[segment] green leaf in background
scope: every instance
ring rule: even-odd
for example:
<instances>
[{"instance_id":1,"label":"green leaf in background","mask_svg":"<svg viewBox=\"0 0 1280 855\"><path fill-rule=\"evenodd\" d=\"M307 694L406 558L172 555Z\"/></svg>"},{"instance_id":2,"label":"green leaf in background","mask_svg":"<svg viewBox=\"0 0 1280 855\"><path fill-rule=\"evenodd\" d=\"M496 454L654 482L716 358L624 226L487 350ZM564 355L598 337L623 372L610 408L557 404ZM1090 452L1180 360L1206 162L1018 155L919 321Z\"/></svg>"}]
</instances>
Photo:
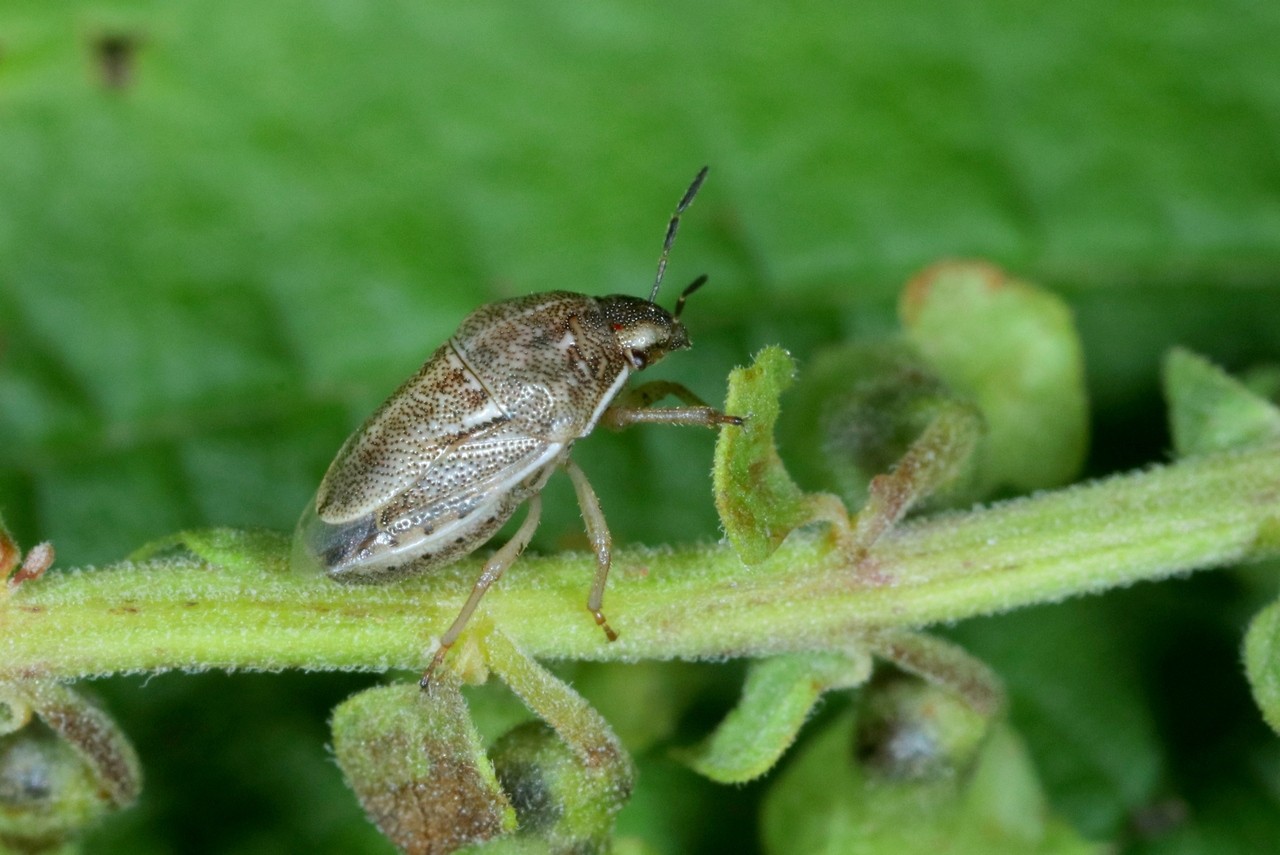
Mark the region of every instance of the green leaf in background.
<instances>
[{"instance_id":1,"label":"green leaf in background","mask_svg":"<svg viewBox=\"0 0 1280 855\"><path fill-rule=\"evenodd\" d=\"M978 495L998 490L1028 491L1063 485L1076 477L1082 467L1087 443L1087 409L1083 357L1070 310L1059 297L1032 284L1014 279L988 264L952 263L938 265L917 276L904 290L899 304L906 335L928 364L953 391L974 401L983 418L987 431L977 450Z\"/></svg>"},{"instance_id":2,"label":"green leaf in background","mask_svg":"<svg viewBox=\"0 0 1280 855\"><path fill-rule=\"evenodd\" d=\"M1244 645L1244 662L1255 700L1262 711L1264 717L1273 730L1280 734L1280 601L1271 604L1252 620Z\"/></svg>"},{"instance_id":3,"label":"green leaf in background","mask_svg":"<svg viewBox=\"0 0 1280 855\"><path fill-rule=\"evenodd\" d=\"M1275 128L1280 6L1182 0L1028 6L1013 0L697 5L669 2L523 5L301 2L172 5L148 0L10 1L0 6L0 511L23 546L52 539L65 567L112 561L174 531L221 526L290 530L342 439L480 303L561 286L594 294L645 292L673 198L701 163L713 168L672 257L671 280L712 275L684 314L696 347L653 370L716 401L729 370L773 342L794 353L803 371L821 349L890 331L899 284L942 257L984 258L1062 294L1081 329L1093 428L1089 471L1100 474L1157 461L1170 445L1158 385L1161 354L1180 344L1233 372L1280 358L1280 163ZM358 687L349 677L314 675L207 676L105 681L99 686L141 750L150 783L139 808L107 824L92 840L95 852L354 852L374 845L320 746L327 709ZM1207 734L1237 734L1262 779L1274 768L1255 707L1205 692L1205 674L1240 674L1235 645L1271 578L1224 576L1221 586L1260 591L1244 608L1193 583L1161 586L1167 599L1131 599L1094 632L1122 621L1129 648L1167 648L1171 614L1213 612L1233 628L1232 645L1206 648L1200 667L1136 668L1113 682L1114 656L1081 657L1073 669L1021 659L1040 696L1011 689L1013 719L1106 708L1108 720L1149 722L1118 756L1131 769L1188 768L1168 785L1192 817L1229 818L1142 836L1143 851L1223 852L1227 832L1268 831L1266 790L1238 766L1190 768ZM653 428L583 440L574 455L591 477L619 544L714 539L709 434ZM1027 733L1030 754L1057 763L1046 796L1078 826L1092 816L1069 761L1089 758L1102 724L1065 743L1052 727ZM668 770L654 773L646 804L710 805L747 837L760 790L718 788ZM1082 647L1073 605L1002 624L1012 647L1031 636L1043 654ZM581 545L581 526L569 487L552 479L537 549ZM674 740L692 742L733 703L731 688L709 714ZM1181 727L1157 728L1146 718L1179 710ZM1135 687L1144 677L1167 687L1153 697Z\"/></svg>"},{"instance_id":4,"label":"green leaf in background","mask_svg":"<svg viewBox=\"0 0 1280 855\"><path fill-rule=\"evenodd\" d=\"M1165 393L1169 401L1171 428L1175 449L1179 455L1205 453L1274 440L1280 436L1280 407L1253 392L1245 385L1208 361L1183 349L1173 349L1165 359L1164 368Z\"/></svg>"},{"instance_id":5,"label":"green leaf in background","mask_svg":"<svg viewBox=\"0 0 1280 855\"><path fill-rule=\"evenodd\" d=\"M687 314L696 349L661 367L712 399L727 368L775 340L803 358L817 343L889 325L889 297L910 274L944 255L978 255L1064 288L1077 304L1096 392L1112 405L1154 388L1154 358L1175 340L1230 363L1268 352L1280 329L1265 277L1280 254L1274 146L1258 120L1275 98L1268 37L1279 30L1268 7L1229 17L1207 5L1127 5L1122 15L1097 2L1031 14L1009 2L931 4L915 11L808 3L778 18L775 9L605 5L588 14L541 4L499 14L392 2L354 12L287 2L177 10L140 1L50 5L18 0L0 12L5 48L1 76L0 320L5 334L0 493L20 542L60 541L68 564L105 561L175 529L211 523L289 528L342 438L480 302L549 287L642 293L673 197L703 161L714 167L673 258L672 277L713 274ZM583 443L584 459L624 540L695 537L711 524L710 508L665 509L655 498L687 484L655 463L705 452L710 438L655 429ZM128 44L126 86L104 84L101 44L112 35ZM572 529L572 507L549 515L544 538Z\"/></svg>"},{"instance_id":6,"label":"green leaf in background","mask_svg":"<svg viewBox=\"0 0 1280 855\"><path fill-rule=\"evenodd\" d=\"M1104 851L1083 841L1060 821L1047 814L1040 787L1022 744L1005 726L997 727L978 754L960 770L938 769L919 756L901 758L890 765L858 741L868 736L860 719L847 712L826 723L775 782L764 807L764 832L766 852L791 855L810 853L927 853L941 851L960 853L1080 853ZM914 714L943 718L953 712L936 698L917 707ZM924 740L919 734L899 735L901 752L917 751Z\"/></svg>"},{"instance_id":7,"label":"green leaf in background","mask_svg":"<svg viewBox=\"0 0 1280 855\"><path fill-rule=\"evenodd\" d=\"M852 344L826 349L808 363L780 416L777 432L780 450L800 482L810 487L834 489L848 508L857 509L859 526L893 524L912 508L967 507L985 495L976 492L977 460L973 452L985 430L982 414L973 403L949 388L910 343L896 337L871 343ZM865 544L880 532L860 531L859 542Z\"/></svg>"},{"instance_id":8,"label":"green leaf in background","mask_svg":"<svg viewBox=\"0 0 1280 855\"><path fill-rule=\"evenodd\" d=\"M962 407L976 414L974 406L960 402L911 345L897 336L876 341L845 344L823 350L805 364L793 389L788 391L776 430L780 452L799 483L813 489L833 489L850 509L861 509L868 500L870 479L890 471L944 408ZM974 461L972 454L954 462L962 467L957 480L967 487ZM971 504L973 497L965 495L963 505Z\"/></svg>"},{"instance_id":9,"label":"green leaf in background","mask_svg":"<svg viewBox=\"0 0 1280 855\"><path fill-rule=\"evenodd\" d=\"M1168 761L1148 695L1144 692L1143 669L1157 666L1142 656L1143 627L1124 620L1137 610L1132 591L1099 600L1078 600L1052 607L1043 606L995 618L968 622L949 634L1000 674L1007 688L1011 723L1035 750L1037 768L1055 803L1089 839L1112 839L1123 833L1128 818L1166 795L1161 786L1168 775Z\"/></svg>"}]
</instances>

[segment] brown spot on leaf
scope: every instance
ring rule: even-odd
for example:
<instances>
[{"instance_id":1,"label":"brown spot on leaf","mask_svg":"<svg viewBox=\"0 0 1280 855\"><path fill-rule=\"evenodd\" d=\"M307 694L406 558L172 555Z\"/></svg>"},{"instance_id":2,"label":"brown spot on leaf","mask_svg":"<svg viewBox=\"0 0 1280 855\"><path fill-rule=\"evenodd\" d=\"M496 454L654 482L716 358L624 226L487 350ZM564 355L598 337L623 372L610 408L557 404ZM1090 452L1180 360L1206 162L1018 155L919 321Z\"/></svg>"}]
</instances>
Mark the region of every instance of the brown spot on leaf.
<instances>
[{"instance_id":1,"label":"brown spot on leaf","mask_svg":"<svg viewBox=\"0 0 1280 855\"><path fill-rule=\"evenodd\" d=\"M503 803L489 788L476 767L457 758L432 741L426 741L423 747L429 758L430 772L427 776L376 792L367 791L360 793L362 803L371 820L401 851L410 855L444 855L467 845L491 839L502 834ZM403 750L399 740L393 739L387 745L373 749L373 753Z\"/></svg>"}]
</instances>

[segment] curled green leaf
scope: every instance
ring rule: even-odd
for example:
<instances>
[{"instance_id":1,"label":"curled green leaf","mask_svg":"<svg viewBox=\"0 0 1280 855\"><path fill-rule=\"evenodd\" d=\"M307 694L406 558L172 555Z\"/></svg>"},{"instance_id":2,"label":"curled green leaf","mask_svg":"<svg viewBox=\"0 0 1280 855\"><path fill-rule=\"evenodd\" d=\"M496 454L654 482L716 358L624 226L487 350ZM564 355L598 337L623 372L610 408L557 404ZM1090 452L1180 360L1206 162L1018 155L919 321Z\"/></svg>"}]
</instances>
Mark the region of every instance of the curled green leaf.
<instances>
[{"instance_id":1,"label":"curled green leaf","mask_svg":"<svg viewBox=\"0 0 1280 855\"><path fill-rule=\"evenodd\" d=\"M783 655L753 662L744 683L741 700L708 738L697 746L678 752L679 758L700 774L721 783L744 783L767 773L793 743L818 700L827 691L861 685L871 674L871 659L866 655L835 653Z\"/></svg>"},{"instance_id":2,"label":"curled green leaf","mask_svg":"<svg viewBox=\"0 0 1280 855\"><path fill-rule=\"evenodd\" d=\"M998 676L983 662L952 642L924 633L900 630L871 633L866 640L867 647L875 654L932 684L952 692L970 706L980 716L991 718L1002 712L1006 702L1004 688Z\"/></svg>"},{"instance_id":3,"label":"curled green leaf","mask_svg":"<svg viewBox=\"0 0 1280 855\"><path fill-rule=\"evenodd\" d=\"M780 409L779 396L792 383L796 363L784 349L774 346L763 349L749 368L736 368L730 375L725 411L746 417L746 423L739 429L722 431L717 441L713 477L716 505L727 536L742 561L750 566L766 560L793 530L810 522L823 521L831 523L838 538L847 535L848 515L841 501L831 494L807 494L794 483L777 453L773 433Z\"/></svg>"},{"instance_id":4,"label":"curled green leaf","mask_svg":"<svg viewBox=\"0 0 1280 855\"><path fill-rule=\"evenodd\" d=\"M127 807L136 800L141 784L141 771L132 746L106 712L66 685L44 682L0 685L0 707L9 713L0 741L0 841L36 852L72 839L109 812Z\"/></svg>"}]
</instances>

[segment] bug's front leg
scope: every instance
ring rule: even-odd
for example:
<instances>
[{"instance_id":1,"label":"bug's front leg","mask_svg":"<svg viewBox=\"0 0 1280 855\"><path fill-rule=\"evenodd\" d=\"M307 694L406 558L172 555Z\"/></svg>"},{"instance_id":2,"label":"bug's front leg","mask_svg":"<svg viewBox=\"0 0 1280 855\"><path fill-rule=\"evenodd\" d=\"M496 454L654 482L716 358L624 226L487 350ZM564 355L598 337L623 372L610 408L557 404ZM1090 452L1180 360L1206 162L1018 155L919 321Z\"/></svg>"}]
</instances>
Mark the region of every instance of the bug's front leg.
<instances>
[{"instance_id":1,"label":"bug's front leg","mask_svg":"<svg viewBox=\"0 0 1280 855\"><path fill-rule=\"evenodd\" d=\"M570 459L566 458L563 465L573 484L578 500L586 529L597 558L597 571L588 602L588 608L597 623L604 631L609 641L615 641L618 635L609 625L602 611L603 595L611 565L611 535L596 495L582 469Z\"/></svg>"},{"instance_id":2,"label":"bug's front leg","mask_svg":"<svg viewBox=\"0 0 1280 855\"><path fill-rule=\"evenodd\" d=\"M601 415L601 423L610 428L617 429L640 423L653 423L715 427L722 425L742 425L744 420L740 417L726 414L708 405L683 385L670 381L650 381L625 392ZM650 406L665 396L673 396L685 403L684 407L658 408Z\"/></svg>"},{"instance_id":3,"label":"bug's front leg","mask_svg":"<svg viewBox=\"0 0 1280 855\"><path fill-rule=\"evenodd\" d=\"M485 593L514 562L530 541L539 523L541 510L541 494L534 494L528 501L527 515L514 536L488 559L470 595L457 617L440 639L438 648L432 660L422 675L420 686L429 692L434 671L440 665L459 636Z\"/></svg>"}]
</instances>

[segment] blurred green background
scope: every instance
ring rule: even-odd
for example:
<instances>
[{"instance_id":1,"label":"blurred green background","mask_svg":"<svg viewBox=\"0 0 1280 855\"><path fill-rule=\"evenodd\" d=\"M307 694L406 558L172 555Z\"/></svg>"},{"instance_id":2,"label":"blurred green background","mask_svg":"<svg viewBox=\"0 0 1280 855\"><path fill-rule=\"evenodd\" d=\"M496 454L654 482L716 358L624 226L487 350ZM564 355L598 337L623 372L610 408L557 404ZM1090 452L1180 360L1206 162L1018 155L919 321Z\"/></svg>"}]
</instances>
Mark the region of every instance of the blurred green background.
<instances>
[{"instance_id":1,"label":"blurred green background","mask_svg":"<svg viewBox=\"0 0 1280 855\"><path fill-rule=\"evenodd\" d=\"M897 289L925 265L946 257L983 257L1052 287L1073 305L1083 334L1093 402L1095 475L1160 459L1169 445L1156 381L1161 353L1178 342L1238 370L1280 356L1280 5L1196 0L1029 4L1004 0L821 3L530 2L50 2L9 0L0 6L0 512L22 543L52 539L63 566L111 562L146 541L188 526L291 526L342 439L480 303L539 290L645 294L671 207L701 164L713 169L673 252L669 291L703 271L712 278L685 313L696 347L654 370L718 401L727 369L776 341L804 360L828 344L892 332ZM1016 717L1047 777L1055 806L1084 831L1147 851L1229 851L1260 830L1280 840L1276 749L1247 702L1235 655L1240 623L1268 581L1257 573L1215 576L961 627L960 633L1011 680ZM325 710L367 678L205 675L101 683L152 774L143 806L99 832L94 852L354 851L370 839L323 750ZM584 441L575 455L593 480L617 539L655 544L717 537L707 478L713 441L708 432L644 429ZM751 841L754 789L704 787L658 759L637 801L662 805L664 792L696 792L737 828L727 846ZM584 546L570 487L554 478L537 549ZM1143 808L1169 798L1193 805L1181 823L1149 839L1133 830Z\"/></svg>"}]
</instances>

